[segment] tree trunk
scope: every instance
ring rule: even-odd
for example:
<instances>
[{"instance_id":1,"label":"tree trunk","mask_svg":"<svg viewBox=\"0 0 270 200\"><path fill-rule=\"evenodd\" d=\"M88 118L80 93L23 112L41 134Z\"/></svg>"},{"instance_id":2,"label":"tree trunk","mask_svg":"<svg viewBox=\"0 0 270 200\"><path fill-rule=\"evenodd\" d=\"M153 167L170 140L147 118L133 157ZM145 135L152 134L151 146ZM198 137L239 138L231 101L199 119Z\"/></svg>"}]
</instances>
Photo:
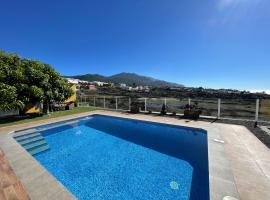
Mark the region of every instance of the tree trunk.
<instances>
[{"instance_id":1,"label":"tree trunk","mask_svg":"<svg viewBox=\"0 0 270 200\"><path fill-rule=\"evenodd\" d=\"M20 116L24 116L26 113L25 109L19 109L19 114Z\"/></svg>"},{"instance_id":2,"label":"tree trunk","mask_svg":"<svg viewBox=\"0 0 270 200\"><path fill-rule=\"evenodd\" d=\"M45 114L49 114L49 103L48 102L44 102L43 105L43 113Z\"/></svg>"},{"instance_id":3,"label":"tree trunk","mask_svg":"<svg viewBox=\"0 0 270 200\"><path fill-rule=\"evenodd\" d=\"M21 109L19 109L19 115L21 116L25 116L26 115L26 111L27 111L26 107L25 107Z\"/></svg>"}]
</instances>

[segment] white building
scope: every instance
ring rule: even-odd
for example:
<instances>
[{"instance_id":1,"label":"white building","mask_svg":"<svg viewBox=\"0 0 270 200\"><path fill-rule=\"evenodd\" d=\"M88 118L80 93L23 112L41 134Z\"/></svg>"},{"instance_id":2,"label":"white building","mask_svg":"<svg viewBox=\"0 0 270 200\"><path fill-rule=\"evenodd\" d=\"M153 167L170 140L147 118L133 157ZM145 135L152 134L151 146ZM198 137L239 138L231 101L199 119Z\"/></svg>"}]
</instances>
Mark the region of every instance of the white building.
<instances>
[{"instance_id":1,"label":"white building","mask_svg":"<svg viewBox=\"0 0 270 200\"><path fill-rule=\"evenodd\" d=\"M77 84L81 81L79 79L69 78L65 78L67 79L69 83L76 84Z\"/></svg>"},{"instance_id":2,"label":"white building","mask_svg":"<svg viewBox=\"0 0 270 200\"><path fill-rule=\"evenodd\" d=\"M88 81L86 81L78 79L70 78L65 78L67 79L69 83L75 84L84 83L88 83Z\"/></svg>"},{"instance_id":3,"label":"white building","mask_svg":"<svg viewBox=\"0 0 270 200\"><path fill-rule=\"evenodd\" d=\"M128 86L124 83L121 83L119 84L121 88L126 88Z\"/></svg>"},{"instance_id":4,"label":"white building","mask_svg":"<svg viewBox=\"0 0 270 200\"><path fill-rule=\"evenodd\" d=\"M94 84L98 86L105 86L103 85L107 83L104 82L96 81L93 81Z\"/></svg>"}]
</instances>

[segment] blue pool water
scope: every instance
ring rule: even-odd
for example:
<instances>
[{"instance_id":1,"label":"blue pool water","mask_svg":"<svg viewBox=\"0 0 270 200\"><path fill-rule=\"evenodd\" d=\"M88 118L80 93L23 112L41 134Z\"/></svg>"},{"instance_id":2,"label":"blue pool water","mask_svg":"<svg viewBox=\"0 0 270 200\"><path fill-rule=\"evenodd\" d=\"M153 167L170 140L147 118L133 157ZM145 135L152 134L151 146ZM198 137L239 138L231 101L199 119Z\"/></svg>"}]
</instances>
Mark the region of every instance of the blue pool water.
<instances>
[{"instance_id":1,"label":"blue pool water","mask_svg":"<svg viewBox=\"0 0 270 200\"><path fill-rule=\"evenodd\" d=\"M108 200L114 199L125 200L130 200L134 199L143 200L181 200L196 199L205 200L209 199L208 157L207 148L207 135L203 130L172 126L155 123L146 122L99 115L94 115L93 117L89 117L85 120L81 120L75 123L58 127L47 130L41 132L45 139L49 145L50 149L34 156L39 162L71 192L79 199Z\"/></svg>"}]
</instances>

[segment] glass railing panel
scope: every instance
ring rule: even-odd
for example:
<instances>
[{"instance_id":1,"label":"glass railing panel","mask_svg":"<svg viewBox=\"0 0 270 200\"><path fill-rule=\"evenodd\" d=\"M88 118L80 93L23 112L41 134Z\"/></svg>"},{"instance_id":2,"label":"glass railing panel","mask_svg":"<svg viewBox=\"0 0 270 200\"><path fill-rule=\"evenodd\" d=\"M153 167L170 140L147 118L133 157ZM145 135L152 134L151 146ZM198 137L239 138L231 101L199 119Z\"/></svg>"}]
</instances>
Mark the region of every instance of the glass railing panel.
<instances>
[{"instance_id":1,"label":"glass railing panel","mask_svg":"<svg viewBox=\"0 0 270 200\"><path fill-rule=\"evenodd\" d=\"M167 112L170 113L174 113L174 112L178 114L183 114L185 109L185 107L188 103L188 99L184 98L180 99L182 98L176 99L178 98L166 98Z\"/></svg>"},{"instance_id":2,"label":"glass railing panel","mask_svg":"<svg viewBox=\"0 0 270 200\"><path fill-rule=\"evenodd\" d=\"M256 99L222 99L221 102L221 117L227 118L244 119L253 120L255 119L256 103Z\"/></svg>"},{"instance_id":3,"label":"glass railing panel","mask_svg":"<svg viewBox=\"0 0 270 200\"><path fill-rule=\"evenodd\" d=\"M105 102L105 107L109 109L116 109L116 98L114 97L106 97Z\"/></svg>"},{"instance_id":4,"label":"glass railing panel","mask_svg":"<svg viewBox=\"0 0 270 200\"><path fill-rule=\"evenodd\" d=\"M88 105L88 100L86 96L81 96L77 98L77 102L79 106L88 106L89 104Z\"/></svg>"},{"instance_id":5,"label":"glass railing panel","mask_svg":"<svg viewBox=\"0 0 270 200\"><path fill-rule=\"evenodd\" d=\"M118 105L118 109L121 110L129 110L129 98L127 97L118 97L117 99Z\"/></svg>"},{"instance_id":6,"label":"glass railing panel","mask_svg":"<svg viewBox=\"0 0 270 200\"><path fill-rule=\"evenodd\" d=\"M270 99L261 99L260 102L259 117L259 121L269 121L270 123Z\"/></svg>"},{"instance_id":7,"label":"glass railing panel","mask_svg":"<svg viewBox=\"0 0 270 200\"><path fill-rule=\"evenodd\" d=\"M95 103L96 107L98 107L103 108L104 106L104 97L98 96L95 98Z\"/></svg>"},{"instance_id":8,"label":"glass railing panel","mask_svg":"<svg viewBox=\"0 0 270 200\"><path fill-rule=\"evenodd\" d=\"M206 116L217 117L218 111L218 99L201 99L197 98L199 99L191 99L191 105L197 105L197 107L201 109L202 113L201 114L202 116Z\"/></svg>"},{"instance_id":9,"label":"glass railing panel","mask_svg":"<svg viewBox=\"0 0 270 200\"><path fill-rule=\"evenodd\" d=\"M94 100L94 96L88 96L87 101L89 106L94 106L95 104Z\"/></svg>"},{"instance_id":10,"label":"glass railing panel","mask_svg":"<svg viewBox=\"0 0 270 200\"><path fill-rule=\"evenodd\" d=\"M147 111L158 112L160 112L162 108L162 106L164 103L164 99L160 98L148 98L147 101Z\"/></svg>"},{"instance_id":11,"label":"glass railing panel","mask_svg":"<svg viewBox=\"0 0 270 200\"><path fill-rule=\"evenodd\" d=\"M139 103L140 109L141 111L145 111L145 98L134 98L130 101L134 102L135 101Z\"/></svg>"}]
</instances>

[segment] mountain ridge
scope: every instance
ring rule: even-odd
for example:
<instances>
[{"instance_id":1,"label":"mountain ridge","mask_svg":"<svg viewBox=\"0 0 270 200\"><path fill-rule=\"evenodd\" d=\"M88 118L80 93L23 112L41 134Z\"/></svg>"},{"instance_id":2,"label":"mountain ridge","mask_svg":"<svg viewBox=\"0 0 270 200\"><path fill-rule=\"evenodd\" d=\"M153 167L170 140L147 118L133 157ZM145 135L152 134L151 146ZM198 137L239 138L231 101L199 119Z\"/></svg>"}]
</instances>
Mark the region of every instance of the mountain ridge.
<instances>
[{"instance_id":1,"label":"mountain ridge","mask_svg":"<svg viewBox=\"0 0 270 200\"><path fill-rule=\"evenodd\" d=\"M124 83L130 86L136 85L140 85L156 87L184 87L184 85L176 83L166 81L154 78L147 76L140 75L135 73L123 72L121 73L115 74L111 76L106 76L98 74L89 74L70 76L64 76L67 78L74 78L91 82L92 81L113 82L111 83L117 84Z\"/></svg>"}]
</instances>

